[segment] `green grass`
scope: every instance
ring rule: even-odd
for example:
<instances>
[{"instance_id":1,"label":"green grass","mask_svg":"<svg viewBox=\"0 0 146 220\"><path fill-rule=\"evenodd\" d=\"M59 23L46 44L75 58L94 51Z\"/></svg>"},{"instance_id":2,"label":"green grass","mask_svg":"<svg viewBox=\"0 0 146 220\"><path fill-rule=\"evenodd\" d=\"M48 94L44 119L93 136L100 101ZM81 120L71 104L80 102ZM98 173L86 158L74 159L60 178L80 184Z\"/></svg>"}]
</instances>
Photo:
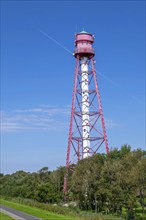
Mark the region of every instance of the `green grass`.
<instances>
[{"instance_id":1,"label":"green grass","mask_svg":"<svg viewBox=\"0 0 146 220\"><path fill-rule=\"evenodd\" d=\"M20 204L9 201L8 201L1 199L0 202L2 204L15 209L31 215L35 216L39 218L42 218L44 220L79 220L79 218L69 217L71 216L65 216L57 214L52 213L45 210L40 209L38 208L32 207L25 205Z\"/></svg>"},{"instance_id":2,"label":"green grass","mask_svg":"<svg viewBox=\"0 0 146 220\"><path fill-rule=\"evenodd\" d=\"M116 216L112 215L104 215L100 213L96 214L92 212L86 211L75 210L58 206L54 206L49 204L40 203L29 200L14 198L0 199L0 203L7 206L23 212L29 214L43 219L44 220L115 220L122 220Z\"/></svg>"},{"instance_id":3,"label":"green grass","mask_svg":"<svg viewBox=\"0 0 146 220\"><path fill-rule=\"evenodd\" d=\"M119 217L114 215L108 214L109 215L104 215L100 213L96 214L92 212L86 211L75 210L58 206L54 206L50 204L39 203L34 201L22 199L15 198L11 198L9 199L0 199L0 203L7 206L23 212L31 215L35 216L44 220L112 220L116 219L114 220L122 219ZM142 211L140 207L139 207L135 209L136 220L140 219L140 215L141 217L143 216ZM125 215L126 217L126 209L123 209L123 220ZM11 218L2 218L2 220L5 219L13 219ZM146 218L146 213L144 214L144 218ZM145 210L146 211L146 207Z\"/></svg>"},{"instance_id":4,"label":"green grass","mask_svg":"<svg viewBox=\"0 0 146 220\"><path fill-rule=\"evenodd\" d=\"M1 212L0 213L0 220L15 220L13 218Z\"/></svg>"}]
</instances>

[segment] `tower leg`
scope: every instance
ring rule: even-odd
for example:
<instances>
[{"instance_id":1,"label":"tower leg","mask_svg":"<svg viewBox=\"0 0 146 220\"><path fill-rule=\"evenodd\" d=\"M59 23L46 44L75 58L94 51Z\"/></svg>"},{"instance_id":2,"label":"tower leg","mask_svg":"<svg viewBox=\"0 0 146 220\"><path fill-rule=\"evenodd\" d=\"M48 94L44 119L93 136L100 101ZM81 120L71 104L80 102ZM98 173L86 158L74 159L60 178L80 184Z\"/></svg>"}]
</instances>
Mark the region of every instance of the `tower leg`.
<instances>
[{"instance_id":1,"label":"tower leg","mask_svg":"<svg viewBox=\"0 0 146 220\"><path fill-rule=\"evenodd\" d=\"M74 82L73 92L72 99L71 113L70 122L70 126L69 130L68 145L67 150L66 165L66 173L64 179L64 192L66 195L67 191L67 180L68 174L70 163L70 152L71 148L72 134L73 124L73 120L75 108L75 100L77 85L78 68L79 64L79 59L77 56L76 63L75 73Z\"/></svg>"},{"instance_id":2,"label":"tower leg","mask_svg":"<svg viewBox=\"0 0 146 220\"><path fill-rule=\"evenodd\" d=\"M95 64L93 57L91 61L92 63L92 70L94 75L95 87L97 95L97 99L99 106L100 115L101 121L103 132L104 139L106 148L106 153L110 152L109 151L108 143L107 138L106 132L104 119L103 114L102 108L100 95L98 83L96 73L95 67L94 62Z\"/></svg>"}]
</instances>

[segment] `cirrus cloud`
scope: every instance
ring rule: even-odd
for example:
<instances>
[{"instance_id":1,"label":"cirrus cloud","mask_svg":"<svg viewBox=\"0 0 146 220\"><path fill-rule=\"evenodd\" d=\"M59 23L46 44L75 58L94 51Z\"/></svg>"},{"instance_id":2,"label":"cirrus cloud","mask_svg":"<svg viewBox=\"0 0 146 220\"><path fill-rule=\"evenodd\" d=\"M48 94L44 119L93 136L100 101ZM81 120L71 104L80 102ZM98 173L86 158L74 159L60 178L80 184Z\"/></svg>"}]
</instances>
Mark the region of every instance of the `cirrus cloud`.
<instances>
[{"instance_id":1,"label":"cirrus cloud","mask_svg":"<svg viewBox=\"0 0 146 220\"><path fill-rule=\"evenodd\" d=\"M36 108L22 109L12 109L14 110L1 111L1 132L10 132L31 131L44 131L53 130L68 129L69 127L69 120L70 112L71 110L69 105L67 105L62 107L56 106L42 105ZM105 124L107 129L111 129L115 128L119 125L110 119L105 119Z\"/></svg>"},{"instance_id":2,"label":"cirrus cloud","mask_svg":"<svg viewBox=\"0 0 146 220\"><path fill-rule=\"evenodd\" d=\"M68 124L69 110L69 106L62 107L44 106L40 106L42 107L27 109L16 109L4 111L1 112L1 131L4 132L20 131L33 130L45 130L67 128Z\"/></svg>"}]
</instances>

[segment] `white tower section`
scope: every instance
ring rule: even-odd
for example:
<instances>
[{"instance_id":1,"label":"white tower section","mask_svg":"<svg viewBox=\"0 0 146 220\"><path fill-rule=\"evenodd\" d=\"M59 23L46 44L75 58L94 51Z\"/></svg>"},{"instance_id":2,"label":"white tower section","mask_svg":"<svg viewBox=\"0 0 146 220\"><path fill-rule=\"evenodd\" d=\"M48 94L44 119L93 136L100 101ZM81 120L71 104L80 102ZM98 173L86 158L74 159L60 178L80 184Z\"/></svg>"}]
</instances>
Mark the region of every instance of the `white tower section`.
<instances>
[{"instance_id":1,"label":"white tower section","mask_svg":"<svg viewBox=\"0 0 146 220\"><path fill-rule=\"evenodd\" d=\"M89 149L90 151L90 126L89 109L89 91L88 74L88 59L85 57L83 57L81 63L81 79L82 97L82 127L83 145L83 158L86 158L90 156Z\"/></svg>"}]
</instances>

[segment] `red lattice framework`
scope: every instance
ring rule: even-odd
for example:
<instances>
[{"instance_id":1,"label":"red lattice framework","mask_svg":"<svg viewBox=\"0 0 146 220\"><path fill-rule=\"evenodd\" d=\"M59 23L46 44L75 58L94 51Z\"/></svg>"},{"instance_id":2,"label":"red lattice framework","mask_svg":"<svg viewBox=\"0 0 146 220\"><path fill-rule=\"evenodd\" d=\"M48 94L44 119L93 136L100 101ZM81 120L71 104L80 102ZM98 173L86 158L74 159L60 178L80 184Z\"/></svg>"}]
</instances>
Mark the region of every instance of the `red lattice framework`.
<instances>
[{"instance_id":1,"label":"red lattice framework","mask_svg":"<svg viewBox=\"0 0 146 220\"><path fill-rule=\"evenodd\" d=\"M82 133L83 131L82 120L82 116L84 113L82 110L82 92L81 84L83 79L81 76L82 72L81 71L81 56L76 55L76 65L74 81L74 87L73 91L71 111L70 123L68 143L66 162L66 173L64 181L64 193L67 193L67 179L69 170L73 170L72 165L77 163L79 160L83 159L84 150L83 145L83 137ZM98 84L95 67L95 62L93 57L88 57L86 62L88 62L88 84L89 90L85 92L89 92L89 97L86 101L89 103L89 107L90 111L84 114L89 114L89 118L90 118L88 126L90 127L90 134L88 138L90 141L90 146L88 150L90 156L94 155L98 152L100 147L105 143L106 154L109 150L104 120L102 108Z\"/></svg>"}]
</instances>

